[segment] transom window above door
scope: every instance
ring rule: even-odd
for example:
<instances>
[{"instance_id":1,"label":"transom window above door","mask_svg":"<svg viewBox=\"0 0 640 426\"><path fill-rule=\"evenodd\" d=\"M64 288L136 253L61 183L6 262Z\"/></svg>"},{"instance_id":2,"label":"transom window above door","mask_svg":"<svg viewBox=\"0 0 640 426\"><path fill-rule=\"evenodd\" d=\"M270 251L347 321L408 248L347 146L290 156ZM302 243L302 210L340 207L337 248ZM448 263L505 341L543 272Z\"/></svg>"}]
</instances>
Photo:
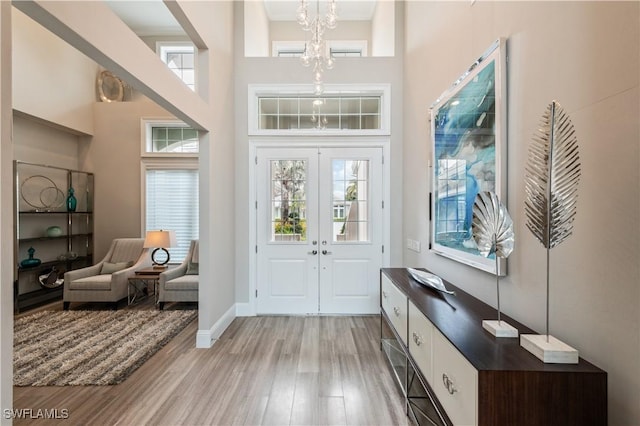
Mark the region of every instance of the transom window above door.
<instances>
[{"instance_id":1,"label":"transom window above door","mask_svg":"<svg viewBox=\"0 0 640 426\"><path fill-rule=\"evenodd\" d=\"M389 86L365 87L355 85L348 88L344 86L326 87L322 96L313 95L302 86L260 86L249 85L249 135L390 135Z\"/></svg>"}]
</instances>

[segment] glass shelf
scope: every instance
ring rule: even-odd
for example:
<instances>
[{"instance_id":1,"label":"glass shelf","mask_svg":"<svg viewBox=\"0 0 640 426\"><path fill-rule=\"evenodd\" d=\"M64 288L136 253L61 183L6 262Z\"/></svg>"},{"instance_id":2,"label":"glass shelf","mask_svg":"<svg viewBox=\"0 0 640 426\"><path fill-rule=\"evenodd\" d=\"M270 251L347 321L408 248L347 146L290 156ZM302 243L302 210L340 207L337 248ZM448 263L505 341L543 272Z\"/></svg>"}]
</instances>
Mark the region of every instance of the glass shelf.
<instances>
[{"instance_id":1,"label":"glass shelf","mask_svg":"<svg viewBox=\"0 0 640 426\"><path fill-rule=\"evenodd\" d=\"M56 266L60 273L92 264L93 256L93 227L94 174L90 173L52 166L14 161L14 204L15 218L14 241L14 309L16 313L25 308L60 298L62 289L53 289L42 287L37 277ZM41 265L30 267L21 267L20 262L27 258L30 246L35 250L35 258L43 259ZM73 188L76 203L74 211L67 211L67 198ZM58 227L60 235L50 236L46 235L48 228ZM70 252L76 253L77 257L70 259L63 258Z\"/></svg>"}]
</instances>

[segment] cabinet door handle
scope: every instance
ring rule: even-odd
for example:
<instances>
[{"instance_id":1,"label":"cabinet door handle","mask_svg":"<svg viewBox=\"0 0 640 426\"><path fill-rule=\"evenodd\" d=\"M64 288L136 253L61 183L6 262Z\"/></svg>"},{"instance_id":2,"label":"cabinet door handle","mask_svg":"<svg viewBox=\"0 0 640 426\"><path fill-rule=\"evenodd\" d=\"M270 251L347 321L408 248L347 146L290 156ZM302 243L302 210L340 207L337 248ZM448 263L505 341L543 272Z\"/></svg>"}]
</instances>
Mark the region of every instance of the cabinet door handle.
<instances>
[{"instance_id":1,"label":"cabinet door handle","mask_svg":"<svg viewBox=\"0 0 640 426\"><path fill-rule=\"evenodd\" d=\"M449 394L453 395L457 390L453 382L448 376L445 372L442 375L443 384L447 390Z\"/></svg>"},{"instance_id":2,"label":"cabinet door handle","mask_svg":"<svg viewBox=\"0 0 640 426\"><path fill-rule=\"evenodd\" d=\"M413 332L413 340L416 345L416 346L420 346L422 343L422 339L420 335L419 335L415 332Z\"/></svg>"},{"instance_id":3,"label":"cabinet door handle","mask_svg":"<svg viewBox=\"0 0 640 426\"><path fill-rule=\"evenodd\" d=\"M382 294L384 299L388 298L388 293L385 291L383 291Z\"/></svg>"},{"instance_id":4,"label":"cabinet door handle","mask_svg":"<svg viewBox=\"0 0 640 426\"><path fill-rule=\"evenodd\" d=\"M394 307L393 310L396 316L400 316L400 309L398 307Z\"/></svg>"}]
</instances>

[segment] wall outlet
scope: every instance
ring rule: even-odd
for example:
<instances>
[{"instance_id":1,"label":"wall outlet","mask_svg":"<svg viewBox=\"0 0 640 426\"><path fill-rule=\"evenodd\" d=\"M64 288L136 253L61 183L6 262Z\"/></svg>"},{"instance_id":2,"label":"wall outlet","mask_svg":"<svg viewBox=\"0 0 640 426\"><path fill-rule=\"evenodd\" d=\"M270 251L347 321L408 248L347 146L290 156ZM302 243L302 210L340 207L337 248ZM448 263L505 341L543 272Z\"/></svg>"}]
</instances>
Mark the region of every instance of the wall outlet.
<instances>
[{"instance_id":1,"label":"wall outlet","mask_svg":"<svg viewBox=\"0 0 640 426\"><path fill-rule=\"evenodd\" d=\"M417 252L420 252L421 250L421 246L420 241L409 239L407 239L407 249Z\"/></svg>"}]
</instances>

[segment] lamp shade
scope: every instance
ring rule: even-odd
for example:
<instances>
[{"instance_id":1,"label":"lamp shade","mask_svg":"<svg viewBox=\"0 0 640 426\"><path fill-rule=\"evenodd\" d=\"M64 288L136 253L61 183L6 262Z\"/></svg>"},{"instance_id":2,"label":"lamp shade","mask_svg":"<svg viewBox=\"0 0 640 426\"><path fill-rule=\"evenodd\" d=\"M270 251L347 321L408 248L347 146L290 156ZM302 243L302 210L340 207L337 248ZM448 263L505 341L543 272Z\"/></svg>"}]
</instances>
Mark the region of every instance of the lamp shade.
<instances>
[{"instance_id":1,"label":"lamp shade","mask_svg":"<svg viewBox=\"0 0 640 426\"><path fill-rule=\"evenodd\" d=\"M144 248L160 248L175 247L177 244L176 240L175 231L171 230L154 230L152 231L147 231L146 236L144 243Z\"/></svg>"}]
</instances>

